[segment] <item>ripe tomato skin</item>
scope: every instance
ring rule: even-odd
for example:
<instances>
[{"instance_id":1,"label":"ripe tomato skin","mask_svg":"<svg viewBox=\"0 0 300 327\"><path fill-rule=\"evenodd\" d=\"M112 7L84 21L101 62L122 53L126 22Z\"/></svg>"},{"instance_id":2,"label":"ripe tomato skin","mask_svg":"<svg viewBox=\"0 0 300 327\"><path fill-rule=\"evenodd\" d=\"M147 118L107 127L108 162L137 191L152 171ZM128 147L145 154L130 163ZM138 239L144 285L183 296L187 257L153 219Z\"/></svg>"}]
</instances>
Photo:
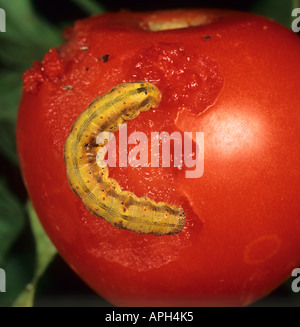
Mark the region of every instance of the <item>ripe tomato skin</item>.
<instances>
[{"instance_id":1,"label":"ripe tomato skin","mask_svg":"<svg viewBox=\"0 0 300 327\"><path fill-rule=\"evenodd\" d=\"M66 31L67 42L57 50L52 49L43 60L24 74L24 90L19 111L17 131L18 152L25 182L31 199L43 226L60 253L79 276L97 292L114 304L123 306L166 305L247 305L269 293L289 276L292 270L300 264L300 171L300 118L298 94L300 83L299 57L300 42L296 35L270 20L246 13L212 10L183 10L156 13L119 13L97 16L77 22L73 28ZM67 182L63 156L64 143L74 121L95 97L107 92L115 85L134 80L148 80L159 87L163 95L161 106L154 112L143 113L128 124L128 131L204 131L205 166L203 177L196 179L186 179L183 172L173 168L110 168L110 173L122 186L140 196L145 194L157 201L182 204L187 216L187 225L181 233L171 236L139 235L126 230L119 230L88 212L80 200L71 190ZM154 32L149 30L149 22L165 22L175 17L179 21L185 19L193 25L196 16L203 26ZM106 63L101 60L101 55L110 54Z\"/></svg>"}]
</instances>

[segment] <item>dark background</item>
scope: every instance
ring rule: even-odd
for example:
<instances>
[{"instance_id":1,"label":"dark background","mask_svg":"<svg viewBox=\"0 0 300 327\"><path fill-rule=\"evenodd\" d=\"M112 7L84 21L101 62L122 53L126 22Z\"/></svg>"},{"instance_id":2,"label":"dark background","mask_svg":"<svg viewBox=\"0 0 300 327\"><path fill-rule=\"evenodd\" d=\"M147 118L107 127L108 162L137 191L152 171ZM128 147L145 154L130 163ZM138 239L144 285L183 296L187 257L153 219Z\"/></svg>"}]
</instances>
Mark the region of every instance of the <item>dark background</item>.
<instances>
[{"instance_id":1,"label":"dark background","mask_svg":"<svg viewBox=\"0 0 300 327\"><path fill-rule=\"evenodd\" d=\"M204 0L175 0L147 1L139 0L109 1L96 1L104 5L107 11L117 11L121 9L126 9L134 11L139 11L176 8L194 8L199 7L222 8L228 8L236 10L244 10L246 11L251 9L253 4L258 1L252 0L238 1ZM86 16L86 14L82 11L73 3L68 0L58 0L44 1L34 0L33 2L38 11L50 20L57 23L69 20L73 21L74 20Z\"/></svg>"},{"instance_id":2,"label":"dark background","mask_svg":"<svg viewBox=\"0 0 300 327\"><path fill-rule=\"evenodd\" d=\"M0 164L1 170L0 181L4 179L5 185L4 192L10 192L23 209L27 200L27 195L22 180L15 151L14 137L15 119L18 101L16 94L20 95L22 71L30 67L34 59L40 59L52 44L42 44L39 51L32 50L32 56L29 51L28 59L25 58L23 63L15 62L8 63L1 54L1 50L11 45L8 40L2 40L0 35L0 80L6 76L2 71L8 71L16 73L16 80L13 84L16 88L15 99L11 99L12 109L15 113L10 120L0 121L0 140L11 147L11 153L0 149ZM40 281L35 300L35 306L111 306L108 302L102 299L86 286L64 262L61 258L57 255ZM148 10L195 7L214 7L257 12L266 15L284 23L290 20L286 13L291 13L290 1L249 0L245 1L221 1L217 0L207 1L178 0L166 1L144 1L140 0L112 1L96 1L108 11L117 11L121 9L134 10ZM28 214L24 211L24 223L2 262L0 257L0 267L4 266L11 267L11 271L18 269L22 272L8 278L16 278L7 282L16 287L16 291L23 288L31 278L35 261L34 255L35 247L31 229L28 220ZM89 15L76 1L68 0L46 0L42 1L32 0L33 7L37 15L54 29L58 31L71 24L77 19L83 18ZM300 306L300 295L291 292L291 280L289 280L268 296L254 304L253 306ZM0 293L0 305L10 306L13 298L4 299L5 293ZM0 85L1 98L5 93L6 89ZM5 8L5 1L0 1L0 7ZM0 111L4 108L0 98ZM0 221L2 211L0 202ZM9 24L9 16L7 16L7 24ZM280 10L284 6L285 10ZM20 40L20 44L25 41ZM32 47L34 49L34 41Z\"/></svg>"}]
</instances>

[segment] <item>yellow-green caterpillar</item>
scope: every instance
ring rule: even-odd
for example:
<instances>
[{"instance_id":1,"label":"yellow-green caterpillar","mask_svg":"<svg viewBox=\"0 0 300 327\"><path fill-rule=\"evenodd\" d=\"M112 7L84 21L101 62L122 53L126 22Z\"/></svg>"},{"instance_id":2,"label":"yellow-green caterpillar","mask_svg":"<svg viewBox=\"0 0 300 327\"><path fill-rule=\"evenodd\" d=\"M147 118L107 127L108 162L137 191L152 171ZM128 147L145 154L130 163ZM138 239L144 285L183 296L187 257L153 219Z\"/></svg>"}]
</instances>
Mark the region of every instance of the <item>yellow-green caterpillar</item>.
<instances>
[{"instance_id":1,"label":"yellow-green caterpillar","mask_svg":"<svg viewBox=\"0 0 300 327\"><path fill-rule=\"evenodd\" d=\"M138 197L131 192L122 190L116 180L108 177L108 167L98 167L96 160L98 150L106 144L96 144L97 134L107 131L113 132L118 130L121 123L125 120L131 120L142 112L158 106L161 99L161 93L152 83L140 82L123 83L115 87L107 93L95 99L89 106L76 120L66 141L64 149L64 157L67 173L68 182L74 193L80 197L87 209L97 216L101 217L114 226L130 230L138 233L160 235L175 234L181 231L185 224L185 214L182 207L162 202L157 203L147 197Z\"/></svg>"}]
</instances>

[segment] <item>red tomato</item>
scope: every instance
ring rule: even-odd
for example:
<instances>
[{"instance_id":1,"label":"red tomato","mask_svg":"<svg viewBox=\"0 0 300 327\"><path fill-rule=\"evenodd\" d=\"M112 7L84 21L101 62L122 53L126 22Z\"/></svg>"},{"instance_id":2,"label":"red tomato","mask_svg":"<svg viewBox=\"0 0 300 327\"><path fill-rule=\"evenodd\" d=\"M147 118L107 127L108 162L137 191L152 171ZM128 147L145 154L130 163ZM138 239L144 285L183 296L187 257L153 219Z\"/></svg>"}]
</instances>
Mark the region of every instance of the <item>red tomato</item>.
<instances>
[{"instance_id":1,"label":"red tomato","mask_svg":"<svg viewBox=\"0 0 300 327\"><path fill-rule=\"evenodd\" d=\"M76 22L75 26L64 33L68 41L57 50L51 49L42 62L37 63L24 74L24 90L19 111L17 131L18 152L25 181L31 200L46 231L62 256L79 276L97 292L114 304L123 306L166 305L247 305L269 293L289 276L293 268L300 264L300 150L300 117L298 92L300 87L300 42L297 36L275 22L247 13L207 9L141 13L122 12L96 16ZM155 84L162 91L162 102L156 110L143 113L128 123L128 132L142 131L149 135L153 131L204 132L204 175L200 178L185 178L184 171L176 168L110 168L110 174L121 186L139 196L146 195L155 200L182 205L187 217L186 226L181 233L170 236L141 235L124 229L118 229L90 213L68 185L63 157L63 146L74 121L95 97L105 93L118 84L137 80L146 80Z\"/></svg>"}]
</instances>

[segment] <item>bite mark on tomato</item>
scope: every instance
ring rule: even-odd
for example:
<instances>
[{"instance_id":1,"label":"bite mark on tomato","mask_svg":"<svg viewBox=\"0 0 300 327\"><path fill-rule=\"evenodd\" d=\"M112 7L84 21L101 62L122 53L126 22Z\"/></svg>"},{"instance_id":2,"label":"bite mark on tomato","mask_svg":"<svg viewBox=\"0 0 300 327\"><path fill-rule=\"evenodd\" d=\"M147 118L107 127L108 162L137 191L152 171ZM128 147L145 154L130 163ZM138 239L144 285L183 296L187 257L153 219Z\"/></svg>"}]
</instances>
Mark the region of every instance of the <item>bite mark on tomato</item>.
<instances>
[{"instance_id":1,"label":"bite mark on tomato","mask_svg":"<svg viewBox=\"0 0 300 327\"><path fill-rule=\"evenodd\" d=\"M155 84L161 91L165 100L173 106L180 110L187 108L189 113L197 115L202 113L215 102L223 86L223 78L219 66L212 60L203 54L199 54L176 43L165 43L161 42L156 46L152 46L148 48L140 50L133 58L129 67L129 71L133 80L140 80L145 79L150 82Z\"/></svg>"},{"instance_id":2,"label":"bite mark on tomato","mask_svg":"<svg viewBox=\"0 0 300 327\"><path fill-rule=\"evenodd\" d=\"M41 83L46 80L53 81L57 80L62 77L64 70L64 66L63 61L56 49L52 48L46 53L42 62L35 62L33 67L29 69L24 73L23 78L24 83L23 86L23 91L26 93L36 93Z\"/></svg>"}]
</instances>

